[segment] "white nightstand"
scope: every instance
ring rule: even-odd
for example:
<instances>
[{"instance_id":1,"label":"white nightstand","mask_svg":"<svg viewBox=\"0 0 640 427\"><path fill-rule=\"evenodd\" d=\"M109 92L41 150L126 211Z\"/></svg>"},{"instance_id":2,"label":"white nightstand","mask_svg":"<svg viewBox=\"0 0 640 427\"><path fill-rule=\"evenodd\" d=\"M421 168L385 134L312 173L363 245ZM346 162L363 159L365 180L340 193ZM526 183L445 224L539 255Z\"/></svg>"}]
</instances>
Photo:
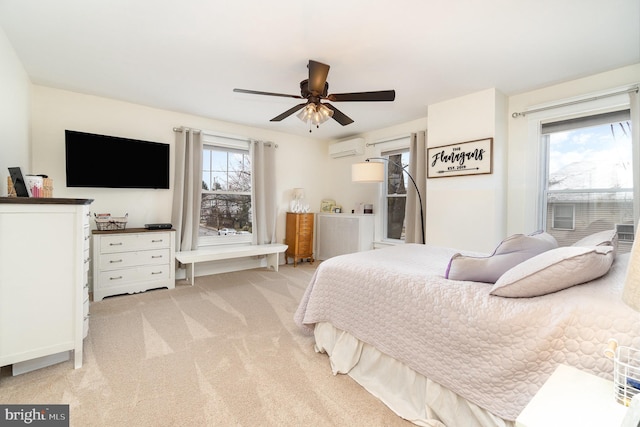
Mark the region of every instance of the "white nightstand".
<instances>
[{"instance_id":1,"label":"white nightstand","mask_svg":"<svg viewBox=\"0 0 640 427\"><path fill-rule=\"evenodd\" d=\"M565 365L560 365L516 419L516 427L565 427L570 426L591 427L616 427L620 426L628 408L615 401L612 382L596 376Z\"/></svg>"}]
</instances>

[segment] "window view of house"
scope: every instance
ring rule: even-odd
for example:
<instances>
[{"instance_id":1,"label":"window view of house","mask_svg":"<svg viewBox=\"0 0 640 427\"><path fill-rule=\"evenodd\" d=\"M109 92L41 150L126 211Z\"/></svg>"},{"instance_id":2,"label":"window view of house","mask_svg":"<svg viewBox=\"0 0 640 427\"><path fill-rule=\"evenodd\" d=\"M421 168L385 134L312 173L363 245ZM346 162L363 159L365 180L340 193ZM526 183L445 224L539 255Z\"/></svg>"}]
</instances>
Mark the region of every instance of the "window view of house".
<instances>
[{"instance_id":1,"label":"window view of house","mask_svg":"<svg viewBox=\"0 0 640 427\"><path fill-rule=\"evenodd\" d=\"M592 233L615 228L619 230L619 250L626 253L630 250L634 234L632 149L629 110L615 112L550 123L542 125L542 138L547 154L544 206L546 230L556 238L561 246L567 246Z\"/></svg>"},{"instance_id":2,"label":"window view of house","mask_svg":"<svg viewBox=\"0 0 640 427\"><path fill-rule=\"evenodd\" d=\"M249 235L252 231L251 212L251 162L248 150L242 150L224 147L205 145L203 151L202 178L202 195L199 236L218 236L225 237L245 234Z\"/></svg>"},{"instance_id":3,"label":"window view of house","mask_svg":"<svg viewBox=\"0 0 640 427\"><path fill-rule=\"evenodd\" d=\"M386 229L385 235L387 239L401 240L405 240L405 215L407 188L409 188L409 178L403 171L403 167L408 166L409 162L409 148L385 153L382 154L390 160L386 164L386 183L385 188L386 210L386 219L385 223Z\"/></svg>"}]
</instances>

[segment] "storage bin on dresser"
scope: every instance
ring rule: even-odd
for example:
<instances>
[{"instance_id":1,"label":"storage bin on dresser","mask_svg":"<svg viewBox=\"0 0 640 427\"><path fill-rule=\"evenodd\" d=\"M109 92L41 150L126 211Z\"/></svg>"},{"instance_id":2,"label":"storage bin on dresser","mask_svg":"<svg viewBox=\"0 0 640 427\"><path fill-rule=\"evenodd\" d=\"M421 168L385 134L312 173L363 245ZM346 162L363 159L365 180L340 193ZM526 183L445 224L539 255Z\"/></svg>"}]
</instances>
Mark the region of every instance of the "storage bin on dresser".
<instances>
[{"instance_id":1,"label":"storage bin on dresser","mask_svg":"<svg viewBox=\"0 0 640 427\"><path fill-rule=\"evenodd\" d=\"M89 310L88 277L90 257L89 206L93 200L83 199L0 197L0 366L13 365L13 375L69 359L69 350L73 350L74 368L81 368L83 359L83 339L87 336L89 324L88 318Z\"/></svg>"},{"instance_id":2,"label":"storage bin on dresser","mask_svg":"<svg viewBox=\"0 0 640 427\"><path fill-rule=\"evenodd\" d=\"M142 228L131 228L133 229L102 231L93 229L93 301L99 301L108 296L141 292L152 289L165 287L171 289L175 287L175 230L150 230Z\"/></svg>"}]
</instances>

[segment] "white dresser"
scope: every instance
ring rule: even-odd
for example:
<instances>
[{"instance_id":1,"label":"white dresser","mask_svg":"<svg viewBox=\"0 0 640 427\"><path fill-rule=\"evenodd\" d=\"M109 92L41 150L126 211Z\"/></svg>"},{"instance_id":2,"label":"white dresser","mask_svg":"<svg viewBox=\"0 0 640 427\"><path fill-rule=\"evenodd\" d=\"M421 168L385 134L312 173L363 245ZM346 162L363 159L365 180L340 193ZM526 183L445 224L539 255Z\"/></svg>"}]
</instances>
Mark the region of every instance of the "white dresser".
<instances>
[{"instance_id":1,"label":"white dresser","mask_svg":"<svg viewBox=\"0 0 640 427\"><path fill-rule=\"evenodd\" d=\"M89 310L88 275L90 257L89 206L93 200L81 199L0 197L0 366L13 365L15 371L23 372L60 361L58 355L64 353L64 361L68 356L68 351L73 350L75 368L81 367L83 359L83 338L87 335Z\"/></svg>"},{"instance_id":2,"label":"white dresser","mask_svg":"<svg viewBox=\"0 0 640 427\"><path fill-rule=\"evenodd\" d=\"M316 258L320 260L325 260L335 256L373 249L374 233L374 215L370 214L324 213L318 213L316 221Z\"/></svg>"},{"instance_id":3,"label":"white dresser","mask_svg":"<svg viewBox=\"0 0 640 427\"><path fill-rule=\"evenodd\" d=\"M93 301L99 301L108 296L141 292L152 289L165 287L169 289L175 288L175 230L149 230L142 228L134 228L125 230L103 231L93 230Z\"/></svg>"}]
</instances>

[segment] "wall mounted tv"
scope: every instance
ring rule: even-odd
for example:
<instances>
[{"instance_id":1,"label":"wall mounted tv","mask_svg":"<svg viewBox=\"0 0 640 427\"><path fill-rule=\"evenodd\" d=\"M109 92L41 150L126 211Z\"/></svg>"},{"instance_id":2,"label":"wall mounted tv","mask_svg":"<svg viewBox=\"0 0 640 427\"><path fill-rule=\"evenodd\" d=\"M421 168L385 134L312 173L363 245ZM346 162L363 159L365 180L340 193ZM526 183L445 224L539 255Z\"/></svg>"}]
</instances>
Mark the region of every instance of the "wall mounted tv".
<instances>
[{"instance_id":1,"label":"wall mounted tv","mask_svg":"<svg viewBox=\"0 0 640 427\"><path fill-rule=\"evenodd\" d=\"M169 189L169 175L170 153L168 144L81 132L69 130L65 130L66 178L67 187L139 188L148 189Z\"/></svg>"}]
</instances>

